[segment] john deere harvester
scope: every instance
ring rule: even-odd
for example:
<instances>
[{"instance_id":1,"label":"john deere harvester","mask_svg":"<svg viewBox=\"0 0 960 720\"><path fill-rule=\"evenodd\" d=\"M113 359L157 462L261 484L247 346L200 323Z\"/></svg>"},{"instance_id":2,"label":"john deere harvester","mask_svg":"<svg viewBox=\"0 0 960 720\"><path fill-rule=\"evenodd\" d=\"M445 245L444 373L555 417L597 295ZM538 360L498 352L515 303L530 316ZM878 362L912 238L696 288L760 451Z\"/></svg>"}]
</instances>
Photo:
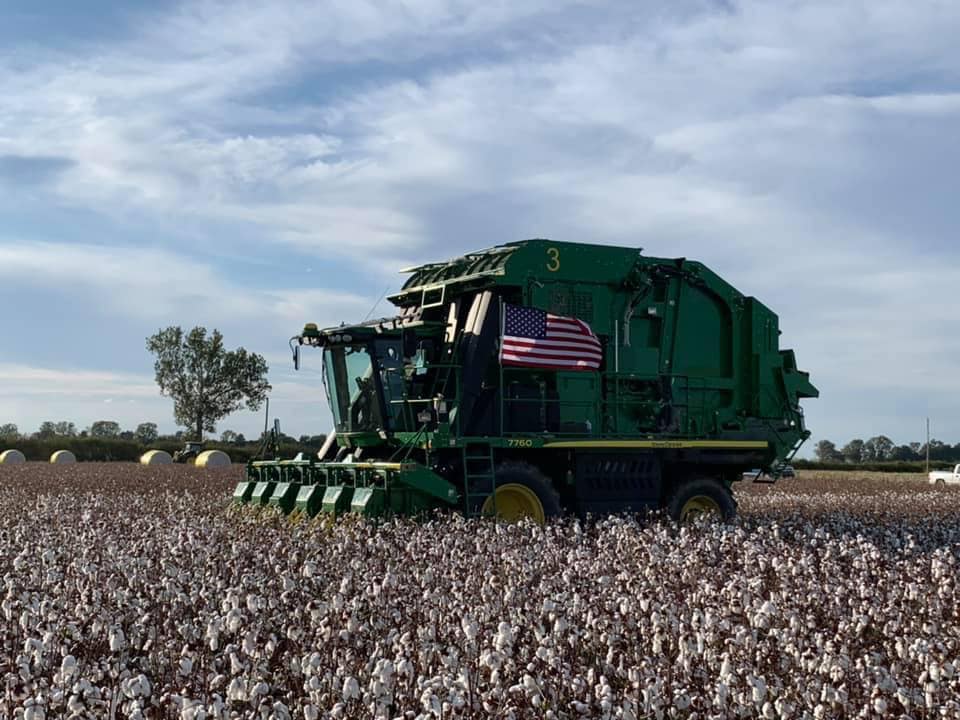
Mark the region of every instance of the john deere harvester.
<instances>
[{"instance_id":1,"label":"john deere harvester","mask_svg":"<svg viewBox=\"0 0 960 720\"><path fill-rule=\"evenodd\" d=\"M394 317L324 329L309 323L291 342L297 368L303 347L318 349L335 432L316 456L251 462L234 500L315 514L410 515L441 508L513 519L524 515L540 520L565 512L584 514L663 509L678 520L709 512L730 518L736 510L730 486L753 468L775 478L809 435L799 400L819 395L806 373L798 370L793 350L779 349L778 317L755 298L743 295L699 262L643 256L640 250L537 239L514 243L411 269L401 290L388 298L397 307Z\"/></svg>"}]
</instances>

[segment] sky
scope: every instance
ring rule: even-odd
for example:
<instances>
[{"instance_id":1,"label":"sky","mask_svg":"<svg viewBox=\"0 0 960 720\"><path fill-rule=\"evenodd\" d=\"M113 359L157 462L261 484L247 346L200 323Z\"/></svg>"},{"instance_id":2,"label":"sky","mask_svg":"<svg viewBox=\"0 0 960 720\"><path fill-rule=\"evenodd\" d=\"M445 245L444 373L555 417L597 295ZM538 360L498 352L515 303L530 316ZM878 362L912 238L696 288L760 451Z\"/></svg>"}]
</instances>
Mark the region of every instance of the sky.
<instances>
[{"instance_id":1,"label":"sky","mask_svg":"<svg viewBox=\"0 0 960 720\"><path fill-rule=\"evenodd\" d=\"M330 425L315 357L294 373L286 343L307 322L329 325L390 313L379 297L402 282L398 268L529 237L642 247L648 255L697 259L780 314L783 347L793 347L822 396L804 403L813 442L886 434L899 443L923 439L925 416L939 439L960 442L958 310L960 187L960 4L947 0L747 1L474 0L91 2L5 0L0 28L0 297L5 325L0 343L0 420L33 432L43 420L116 420L126 429L148 420L174 431L172 400L159 395L144 338L167 325L218 327L228 344L264 354L270 366L271 411L290 435L326 433ZM263 414L243 410L218 423L218 429L256 434Z\"/></svg>"}]
</instances>

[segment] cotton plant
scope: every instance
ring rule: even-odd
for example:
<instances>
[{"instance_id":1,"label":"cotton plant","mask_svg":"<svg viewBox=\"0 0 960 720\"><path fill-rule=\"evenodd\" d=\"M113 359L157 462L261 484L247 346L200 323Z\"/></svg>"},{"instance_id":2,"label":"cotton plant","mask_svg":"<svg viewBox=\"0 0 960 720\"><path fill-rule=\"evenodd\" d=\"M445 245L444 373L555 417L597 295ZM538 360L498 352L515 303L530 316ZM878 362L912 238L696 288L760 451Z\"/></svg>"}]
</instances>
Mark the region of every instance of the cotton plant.
<instances>
[{"instance_id":1,"label":"cotton plant","mask_svg":"<svg viewBox=\"0 0 960 720\"><path fill-rule=\"evenodd\" d=\"M960 600L960 494L897 481L745 488L737 524L678 527L666 521L613 517L592 521L507 525L452 516L425 521L290 523L275 514L227 509L231 479L194 468L81 465L16 467L0 473L0 515L8 519L0 536L0 716L19 718L177 718L181 720L374 718L378 720L483 717L568 719L713 718L960 717L960 633L955 610Z\"/></svg>"}]
</instances>

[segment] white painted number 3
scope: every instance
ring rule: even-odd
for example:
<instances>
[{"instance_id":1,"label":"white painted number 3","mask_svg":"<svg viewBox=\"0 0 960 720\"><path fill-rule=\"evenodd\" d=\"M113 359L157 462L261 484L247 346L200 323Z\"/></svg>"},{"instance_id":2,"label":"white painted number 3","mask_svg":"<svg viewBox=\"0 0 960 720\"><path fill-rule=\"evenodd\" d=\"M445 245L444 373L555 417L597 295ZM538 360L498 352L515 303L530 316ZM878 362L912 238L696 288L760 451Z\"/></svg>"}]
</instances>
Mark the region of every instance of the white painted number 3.
<instances>
[{"instance_id":1,"label":"white painted number 3","mask_svg":"<svg viewBox=\"0 0 960 720\"><path fill-rule=\"evenodd\" d=\"M546 266L549 272L556 272L560 269L559 250L556 248L548 248L547 253L550 259Z\"/></svg>"}]
</instances>

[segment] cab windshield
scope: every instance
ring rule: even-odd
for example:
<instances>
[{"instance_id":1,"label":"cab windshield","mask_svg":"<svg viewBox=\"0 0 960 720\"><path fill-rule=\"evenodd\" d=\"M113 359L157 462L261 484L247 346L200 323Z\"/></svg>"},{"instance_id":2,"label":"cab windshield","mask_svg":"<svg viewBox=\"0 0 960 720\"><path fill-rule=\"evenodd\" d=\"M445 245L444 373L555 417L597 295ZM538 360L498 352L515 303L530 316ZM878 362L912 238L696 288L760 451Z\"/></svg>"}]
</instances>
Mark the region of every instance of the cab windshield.
<instances>
[{"instance_id":1,"label":"cab windshield","mask_svg":"<svg viewBox=\"0 0 960 720\"><path fill-rule=\"evenodd\" d=\"M337 433L376 431L382 428L381 412L371 355L366 344L331 346L324 349L323 378Z\"/></svg>"}]
</instances>

